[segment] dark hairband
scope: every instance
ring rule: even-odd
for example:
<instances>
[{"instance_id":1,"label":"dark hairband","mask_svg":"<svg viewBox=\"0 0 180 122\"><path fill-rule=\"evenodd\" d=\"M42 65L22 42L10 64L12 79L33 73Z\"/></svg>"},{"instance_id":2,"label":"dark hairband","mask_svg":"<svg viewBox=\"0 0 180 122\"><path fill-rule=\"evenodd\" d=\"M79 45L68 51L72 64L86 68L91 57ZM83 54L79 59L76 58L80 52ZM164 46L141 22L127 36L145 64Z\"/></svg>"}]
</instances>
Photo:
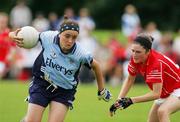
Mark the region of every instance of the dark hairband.
<instances>
[{"instance_id":1,"label":"dark hairband","mask_svg":"<svg viewBox=\"0 0 180 122\"><path fill-rule=\"evenodd\" d=\"M151 39L151 40L146 37L139 36L137 37L136 37L134 41L137 43L138 43L146 49L151 49L152 44L153 40L152 36Z\"/></svg>"},{"instance_id":2,"label":"dark hairband","mask_svg":"<svg viewBox=\"0 0 180 122\"><path fill-rule=\"evenodd\" d=\"M78 32L79 34L79 26L72 23L70 24L63 24L60 28L60 33L61 33L67 30L73 30Z\"/></svg>"}]
</instances>

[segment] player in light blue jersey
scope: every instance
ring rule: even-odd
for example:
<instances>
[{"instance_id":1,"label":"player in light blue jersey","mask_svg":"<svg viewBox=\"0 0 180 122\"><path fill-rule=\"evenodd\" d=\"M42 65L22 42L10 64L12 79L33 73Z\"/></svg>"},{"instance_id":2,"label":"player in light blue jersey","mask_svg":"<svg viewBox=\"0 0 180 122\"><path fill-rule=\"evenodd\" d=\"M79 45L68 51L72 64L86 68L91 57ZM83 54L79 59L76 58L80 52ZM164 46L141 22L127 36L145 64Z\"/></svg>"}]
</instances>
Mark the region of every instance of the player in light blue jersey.
<instances>
[{"instance_id":1,"label":"player in light blue jersey","mask_svg":"<svg viewBox=\"0 0 180 122\"><path fill-rule=\"evenodd\" d=\"M39 40L42 46L42 50L35 62L33 68L33 79L29 89L29 99L28 110L26 116L22 121L25 122L41 122L44 110L49 104L49 115L48 122L63 122L65 118L67 112L69 108L72 108L72 104L75 98L74 96L76 92L76 88L78 84L78 76L81 65L84 65L91 69L92 68L95 74L97 80L98 92L98 98L108 102L111 98L111 94L104 86L103 76L100 67L99 63L88 53L82 48L76 40L79 34L79 25L75 21L68 19L65 15L63 24L62 23L59 31L48 31L40 33ZM10 33L9 36L16 42L19 47L22 47L22 39L16 36L20 29L18 29L15 31Z\"/></svg>"}]
</instances>

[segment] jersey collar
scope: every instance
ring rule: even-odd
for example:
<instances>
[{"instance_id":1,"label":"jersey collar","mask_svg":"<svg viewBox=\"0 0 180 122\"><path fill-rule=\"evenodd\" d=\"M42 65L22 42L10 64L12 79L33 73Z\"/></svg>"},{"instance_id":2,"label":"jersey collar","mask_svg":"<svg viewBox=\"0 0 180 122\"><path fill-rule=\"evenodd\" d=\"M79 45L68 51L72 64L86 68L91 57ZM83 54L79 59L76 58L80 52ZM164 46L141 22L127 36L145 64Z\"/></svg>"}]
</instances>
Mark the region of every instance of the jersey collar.
<instances>
[{"instance_id":1,"label":"jersey collar","mask_svg":"<svg viewBox=\"0 0 180 122\"><path fill-rule=\"evenodd\" d=\"M146 65L150 65L151 63L152 61L153 63L152 56L152 51L151 49L147 59Z\"/></svg>"}]
</instances>

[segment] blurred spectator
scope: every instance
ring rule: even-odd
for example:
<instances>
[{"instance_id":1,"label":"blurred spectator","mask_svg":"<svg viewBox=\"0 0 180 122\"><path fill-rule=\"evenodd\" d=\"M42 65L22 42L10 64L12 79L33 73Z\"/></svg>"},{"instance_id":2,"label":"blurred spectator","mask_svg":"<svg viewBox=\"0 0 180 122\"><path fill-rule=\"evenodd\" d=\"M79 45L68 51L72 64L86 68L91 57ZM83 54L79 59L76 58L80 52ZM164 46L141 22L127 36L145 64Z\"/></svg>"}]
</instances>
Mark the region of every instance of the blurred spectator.
<instances>
[{"instance_id":1,"label":"blurred spectator","mask_svg":"<svg viewBox=\"0 0 180 122\"><path fill-rule=\"evenodd\" d=\"M77 17L75 16L73 8L69 7L68 7L64 10L64 14L62 15L66 15L68 18L76 21L77 19ZM63 17L60 18L59 26L58 26L59 28L63 20Z\"/></svg>"},{"instance_id":2,"label":"blurred spectator","mask_svg":"<svg viewBox=\"0 0 180 122\"><path fill-rule=\"evenodd\" d=\"M129 4L125 7L125 11L123 15L122 16L121 21L121 25L123 34L131 40L133 40L133 39L137 34L140 30L140 19L137 13L137 11L135 7L136 6L134 6L130 4Z\"/></svg>"},{"instance_id":3,"label":"blurred spectator","mask_svg":"<svg viewBox=\"0 0 180 122\"><path fill-rule=\"evenodd\" d=\"M9 71L10 71L11 65L13 64L12 61L14 60L15 48L15 43L14 43L9 39L8 35L10 31L10 29L8 27L8 15L6 13L2 12L0 12L0 78L2 78L9 77L7 76Z\"/></svg>"},{"instance_id":4,"label":"blurred spectator","mask_svg":"<svg viewBox=\"0 0 180 122\"><path fill-rule=\"evenodd\" d=\"M34 62L36 58L39 54L41 50L41 46L39 45L37 45L37 46L31 49L18 48L18 51L19 57L16 62L16 71L17 79L21 81L26 81L30 79L32 75L32 69Z\"/></svg>"},{"instance_id":5,"label":"blurred spectator","mask_svg":"<svg viewBox=\"0 0 180 122\"><path fill-rule=\"evenodd\" d=\"M112 52L110 50L107 46L107 44L102 44L102 46L101 44L97 50L96 55L96 59L100 62L101 66L101 68L105 77L105 81L108 82L111 76L111 73L113 72L110 71L111 67L111 63L109 66L109 60L110 60L112 56Z\"/></svg>"},{"instance_id":6,"label":"blurred spectator","mask_svg":"<svg viewBox=\"0 0 180 122\"><path fill-rule=\"evenodd\" d=\"M91 17L89 16L89 12L87 8L81 8L79 12L79 18L77 20L79 24L80 30L78 40L82 46L84 48L88 51L94 56L96 55L97 51L97 50L99 47L99 46L95 38L93 37L92 37L91 33L95 27L95 24ZM80 80L83 82L89 82L87 81L92 82L94 80L94 76L92 72L93 71L88 70L86 67L82 66L80 74Z\"/></svg>"},{"instance_id":7,"label":"blurred spectator","mask_svg":"<svg viewBox=\"0 0 180 122\"><path fill-rule=\"evenodd\" d=\"M30 8L27 6L26 5L25 0L18 0L16 6L14 7L13 8L10 13L10 23L13 28L19 28L25 26L30 25L32 20L32 14Z\"/></svg>"},{"instance_id":8,"label":"blurred spectator","mask_svg":"<svg viewBox=\"0 0 180 122\"><path fill-rule=\"evenodd\" d=\"M49 22L49 29L52 30L58 30L59 26L58 28L59 25L59 21L58 16L55 12L50 12L48 16Z\"/></svg>"},{"instance_id":9,"label":"blurred spectator","mask_svg":"<svg viewBox=\"0 0 180 122\"><path fill-rule=\"evenodd\" d=\"M172 47L174 40L173 42L173 37L171 32L167 32L163 34L159 48L158 47L159 52L163 53L165 55L170 58L170 59L176 63L177 63L177 57L178 59L177 53L173 51Z\"/></svg>"},{"instance_id":10,"label":"blurred spectator","mask_svg":"<svg viewBox=\"0 0 180 122\"><path fill-rule=\"evenodd\" d=\"M89 52L95 57L98 49L99 49L99 46L95 38L91 37L85 37L80 41L80 45ZM81 71L79 75L81 81L84 82L91 82L95 79L94 76L93 72L90 70L88 70L88 68L84 66L82 66Z\"/></svg>"},{"instance_id":11,"label":"blurred spectator","mask_svg":"<svg viewBox=\"0 0 180 122\"><path fill-rule=\"evenodd\" d=\"M67 7L64 12L64 16L65 14L69 19L76 20L77 20L77 17L75 16L73 8L69 7Z\"/></svg>"},{"instance_id":12,"label":"blurred spectator","mask_svg":"<svg viewBox=\"0 0 180 122\"><path fill-rule=\"evenodd\" d=\"M173 43L173 50L176 54L177 52L177 62L179 65L180 67L180 30L179 28L178 34Z\"/></svg>"},{"instance_id":13,"label":"blurred spectator","mask_svg":"<svg viewBox=\"0 0 180 122\"><path fill-rule=\"evenodd\" d=\"M126 55L124 46L121 43L120 45L120 41L117 38L117 33L112 33L111 38L109 40L108 47L112 53L112 56L109 61L108 66L107 66L109 71L108 71L106 75L109 75L109 80L112 86L116 86L120 83L122 82L123 78L123 64L126 59Z\"/></svg>"},{"instance_id":14,"label":"blurred spectator","mask_svg":"<svg viewBox=\"0 0 180 122\"><path fill-rule=\"evenodd\" d=\"M80 39L83 38L89 37L91 33L95 28L95 24L94 20L90 17L89 10L86 8L81 8L79 12L79 16L78 21L80 28L80 32L79 37Z\"/></svg>"},{"instance_id":15,"label":"blurred spectator","mask_svg":"<svg viewBox=\"0 0 180 122\"><path fill-rule=\"evenodd\" d=\"M160 45L161 37L162 37L161 33L157 28L157 26L155 22L149 22L146 26L145 30L146 32L147 33L151 35L154 39L152 47L153 49L157 50L159 45Z\"/></svg>"},{"instance_id":16,"label":"blurred spectator","mask_svg":"<svg viewBox=\"0 0 180 122\"><path fill-rule=\"evenodd\" d=\"M93 30L94 30L95 26L95 24L93 20L89 15L89 12L87 8L82 8L81 10L80 8L79 15L80 15L77 21L78 21L80 29L79 35L78 39L81 44L82 46L83 44L83 47L93 55L97 54L96 53L96 49L98 48L98 44L95 38L91 35Z\"/></svg>"},{"instance_id":17,"label":"blurred spectator","mask_svg":"<svg viewBox=\"0 0 180 122\"><path fill-rule=\"evenodd\" d=\"M32 25L40 32L45 31L49 29L49 20L45 18L44 14L42 12L38 12L36 15L36 18L33 20Z\"/></svg>"}]
</instances>

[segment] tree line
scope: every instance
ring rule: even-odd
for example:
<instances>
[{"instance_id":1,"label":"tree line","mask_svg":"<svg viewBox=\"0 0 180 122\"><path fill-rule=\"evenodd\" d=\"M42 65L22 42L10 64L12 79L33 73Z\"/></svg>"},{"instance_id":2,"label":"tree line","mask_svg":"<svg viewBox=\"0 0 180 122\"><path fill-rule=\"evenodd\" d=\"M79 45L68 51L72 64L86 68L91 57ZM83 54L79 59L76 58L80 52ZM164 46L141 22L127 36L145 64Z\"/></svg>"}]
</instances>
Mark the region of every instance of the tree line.
<instances>
[{"instance_id":1,"label":"tree line","mask_svg":"<svg viewBox=\"0 0 180 122\"><path fill-rule=\"evenodd\" d=\"M180 28L180 1L178 0L126 0L25 0L27 1L27 5L31 8L34 14L39 11L42 11L47 14L52 11L53 11L57 12L59 16L62 16L63 14L64 9L68 7L72 7L76 13L74 14L78 14L79 9L83 7L87 7L90 11L92 17L95 21L98 29L120 29L120 20L122 15L124 11L124 7L128 4L132 4L137 8L139 16L140 16L141 20L142 26L145 26L149 21L153 21L157 23L159 28L162 30L176 30ZM11 8L15 5L16 1L17 0L1 0L0 9L0 11L4 11L8 13L10 12Z\"/></svg>"}]
</instances>

